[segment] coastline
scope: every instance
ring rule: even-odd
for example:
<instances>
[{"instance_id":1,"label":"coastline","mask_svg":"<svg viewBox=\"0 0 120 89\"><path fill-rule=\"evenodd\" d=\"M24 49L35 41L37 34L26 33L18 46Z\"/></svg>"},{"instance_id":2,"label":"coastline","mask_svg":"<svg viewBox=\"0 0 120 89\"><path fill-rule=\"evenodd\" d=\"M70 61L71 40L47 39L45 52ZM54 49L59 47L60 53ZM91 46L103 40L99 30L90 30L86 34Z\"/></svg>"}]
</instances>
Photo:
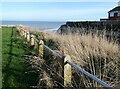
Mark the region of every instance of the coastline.
<instances>
[{"instance_id":1,"label":"coastline","mask_svg":"<svg viewBox=\"0 0 120 89\"><path fill-rule=\"evenodd\" d=\"M2 25L21 25L30 27L36 29L49 30L47 29L51 30L49 29L54 29L58 28L65 23L67 22L63 22L57 21L59 22L55 21L2 21Z\"/></svg>"},{"instance_id":2,"label":"coastline","mask_svg":"<svg viewBox=\"0 0 120 89\"><path fill-rule=\"evenodd\" d=\"M0 25L0 28L5 27L23 27L21 28L26 29L33 32L42 32L40 31L45 32L51 32L56 33L59 28L48 28L44 29L42 28L38 28L26 26L19 24L21 25Z\"/></svg>"}]
</instances>

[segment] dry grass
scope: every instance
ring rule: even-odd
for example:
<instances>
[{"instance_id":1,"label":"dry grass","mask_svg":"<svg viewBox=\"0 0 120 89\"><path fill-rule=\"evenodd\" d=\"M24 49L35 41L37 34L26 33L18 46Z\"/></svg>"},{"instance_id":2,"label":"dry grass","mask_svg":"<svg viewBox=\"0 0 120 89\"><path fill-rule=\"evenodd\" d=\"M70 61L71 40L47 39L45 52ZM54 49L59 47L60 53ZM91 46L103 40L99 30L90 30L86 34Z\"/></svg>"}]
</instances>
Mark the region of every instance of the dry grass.
<instances>
[{"instance_id":1,"label":"dry grass","mask_svg":"<svg viewBox=\"0 0 120 89\"><path fill-rule=\"evenodd\" d=\"M94 36L92 33L86 34L87 33L79 34L75 34L61 35L52 33L44 32L44 34L47 34L43 37L47 40L45 40L50 48L51 45L51 48L57 50L57 52L58 52L63 55L67 54L70 55L71 59L72 62L81 67L90 73L94 75L100 79L104 81L110 85L114 87L118 87L119 89L120 81L120 55L119 49L120 51L119 44L112 40L111 41L103 35L94 34ZM72 80L72 85L73 87L78 89L82 87L101 87L99 84L87 77L85 75L74 69L73 68L72 75L73 73ZM50 58L50 56L48 52L46 54L47 59L51 59L55 62L49 62L44 65L49 64L50 67L47 67L49 68L51 68L56 71L56 67L57 69L58 70L62 70L62 68L60 69L60 64L58 68L58 66L54 59L55 58ZM56 75L54 74L56 73L51 73L50 71L50 75ZM55 76L51 79L55 78L56 79L58 75L56 76ZM45 78L43 79L46 79L46 76L50 76L45 74ZM47 69L46 67L46 71Z\"/></svg>"},{"instance_id":2,"label":"dry grass","mask_svg":"<svg viewBox=\"0 0 120 89\"><path fill-rule=\"evenodd\" d=\"M46 38L47 39L52 39L59 47L58 46L59 53L64 54L62 55L66 54L70 55L72 59L72 62L80 66L89 72L108 83L108 84L112 86L117 87L118 83L120 82L119 69L119 63L120 59L119 44L118 44L114 41L108 41L108 39L103 35L104 36L99 36L96 34L94 34L94 35L90 33L88 34L76 34L60 35L51 33L47 33ZM84 86L87 87L100 87L100 85L90 79L82 74L78 74L80 78L80 81L76 82L77 83L81 81L82 81ZM74 73L77 73L75 69ZM79 86L76 87L80 87L80 84ZM78 81L78 78L77 79Z\"/></svg>"}]
</instances>

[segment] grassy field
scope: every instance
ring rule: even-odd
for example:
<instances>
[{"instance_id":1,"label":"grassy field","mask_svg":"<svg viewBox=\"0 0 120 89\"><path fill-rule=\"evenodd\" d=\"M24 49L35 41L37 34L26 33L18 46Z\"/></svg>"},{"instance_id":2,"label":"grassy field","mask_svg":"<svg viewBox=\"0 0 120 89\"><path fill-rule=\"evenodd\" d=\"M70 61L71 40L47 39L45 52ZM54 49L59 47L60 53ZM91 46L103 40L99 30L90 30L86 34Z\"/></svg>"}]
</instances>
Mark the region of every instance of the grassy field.
<instances>
[{"instance_id":1,"label":"grassy field","mask_svg":"<svg viewBox=\"0 0 120 89\"><path fill-rule=\"evenodd\" d=\"M16 30L16 28L12 28L8 27L10 28L2 28L2 79L3 77L2 84L3 88L6 87L29 87L35 85L36 85L36 74L34 73L25 73L27 70L28 65L25 62L25 60L23 56L26 54L26 51L24 50L23 43L24 40L18 36L18 34Z\"/></svg>"}]
</instances>

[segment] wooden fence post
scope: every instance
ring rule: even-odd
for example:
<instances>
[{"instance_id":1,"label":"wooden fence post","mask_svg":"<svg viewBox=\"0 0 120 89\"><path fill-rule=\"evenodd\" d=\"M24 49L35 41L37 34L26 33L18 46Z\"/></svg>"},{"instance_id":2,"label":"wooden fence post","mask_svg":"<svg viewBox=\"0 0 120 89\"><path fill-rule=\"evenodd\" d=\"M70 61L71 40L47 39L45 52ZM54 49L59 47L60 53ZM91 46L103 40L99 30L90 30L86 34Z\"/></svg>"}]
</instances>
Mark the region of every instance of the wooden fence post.
<instances>
[{"instance_id":1,"label":"wooden fence post","mask_svg":"<svg viewBox=\"0 0 120 89\"><path fill-rule=\"evenodd\" d=\"M33 46L35 45L34 35L31 35L30 43L32 47Z\"/></svg>"},{"instance_id":2,"label":"wooden fence post","mask_svg":"<svg viewBox=\"0 0 120 89\"><path fill-rule=\"evenodd\" d=\"M30 39L30 32L27 32L27 40L29 43Z\"/></svg>"},{"instance_id":3,"label":"wooden fence post","mask_svg":"<svg viewBox=\"0 0 120 89\"><path fill-rule=\"evenodd\" d=\"M39 55L43 60L43 51L44 49L43 44L44 44L43 40L40 40L39 45Z\"/></svg>"},{"instance_id":4,"label":"wooden fence post","mask_svg":"<svg viewBox=\"0 0 120 89\"><path fill-rule=\"evenodd\" d=\"M21 28L20 32L21 30L21 36L24 36L24 32Z\"/></svg>"},{"instance_id":5,"label":"wooden fence post","mask_svg":"<svg viewBox=\"0 0 120 89\"><path fill-rule=\"evenodd\" d=\"M69 55L66 55L64 59L64 86L67 87L71 87L71 77L72 75L71 70L71 66L68 64L67 63L68 60L70 63L71 59Z\"/></svg>"}]
</instances>

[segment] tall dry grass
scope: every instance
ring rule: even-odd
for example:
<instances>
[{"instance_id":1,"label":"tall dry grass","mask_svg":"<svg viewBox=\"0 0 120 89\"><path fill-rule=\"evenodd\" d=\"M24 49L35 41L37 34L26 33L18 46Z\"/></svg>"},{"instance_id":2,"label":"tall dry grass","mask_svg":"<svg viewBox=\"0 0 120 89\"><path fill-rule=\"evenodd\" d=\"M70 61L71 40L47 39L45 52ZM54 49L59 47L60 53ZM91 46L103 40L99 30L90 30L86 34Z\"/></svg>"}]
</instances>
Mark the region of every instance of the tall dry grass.
<instances>
[{"instance_id":1,"label":"tall dry grass","mask_svg":"<svg viewBox=\"0 0 120 89\"><path fill-rule=\"evenodd\" d=\"M117 87L119 89L120 81L120 47L118 43L115 42L117 41L107 39L104 34L98 36L98 34L87 33L79 34L79 33L63 35L56 34L45 32L47 33L43 32L46 34L44 38L45 38L50 41L46 41L50 46L55 47L57 48L53 48L58 50L56 51L63 55L67 54L70 55L71 59L72 62L81 67L90 73L109 84L110 86ZM73 74L72 79L72 87L73 85L75 89L80 89L81 87L85 88L90 87L101 87L100 85L83 74L73 68L72 73ZM60 69L60 65L59 67L54 63L56 62L52 62L50 66L51 69L52 66L52 70L57 70L53 68L56 68L58 70ZM47 60L50 56L47 52ZM51 74L49 75L55 75L55 73L50 72ZM44 64L50 64L50 62L46 63ZM45 67L46 69L46 71L49 67ZM59 75L57 75L53 77L55 78ZM47 76L45 73L45 77ZM48 78L47 81L49 80ZM52 57L51 59L53 59ZM52 78L51 80L53 80ZM61 80L61 77L60 78Z\"/></svg>"},{"instance_id":2,"label":"tall dry grass","mask_svg":"<svg viewBox=\"0 0 120 89\"><path fill-rule=\"evenodd\" d=\"M71 61L79 66L83 68L90 73L94 75L104 81L110 85L114 87L116 87L119 85L120 81L120 70L119 66L120 58L120 54L119 49L120 51L119 45L114 41L109 41L104 35L100 36L99 36L96 34L90 34L92 33L86 34L77 34L79 33L74 34L60 35L51 33L47 33L46 38L47 39L52 39L58 46L59 53L65 55L63 54L67 54L70 55L72 60ZM76 87L78 88L82 86L87 87L101 87L99 84L87 77L83 74L78 72L78 71L73 69L73 77L77 86ZM77 74L77 76L74 75ZM78 77L79 75L79 79ZM74 83L73 85L75 85Z\"/></svg>"}]
</instances>

